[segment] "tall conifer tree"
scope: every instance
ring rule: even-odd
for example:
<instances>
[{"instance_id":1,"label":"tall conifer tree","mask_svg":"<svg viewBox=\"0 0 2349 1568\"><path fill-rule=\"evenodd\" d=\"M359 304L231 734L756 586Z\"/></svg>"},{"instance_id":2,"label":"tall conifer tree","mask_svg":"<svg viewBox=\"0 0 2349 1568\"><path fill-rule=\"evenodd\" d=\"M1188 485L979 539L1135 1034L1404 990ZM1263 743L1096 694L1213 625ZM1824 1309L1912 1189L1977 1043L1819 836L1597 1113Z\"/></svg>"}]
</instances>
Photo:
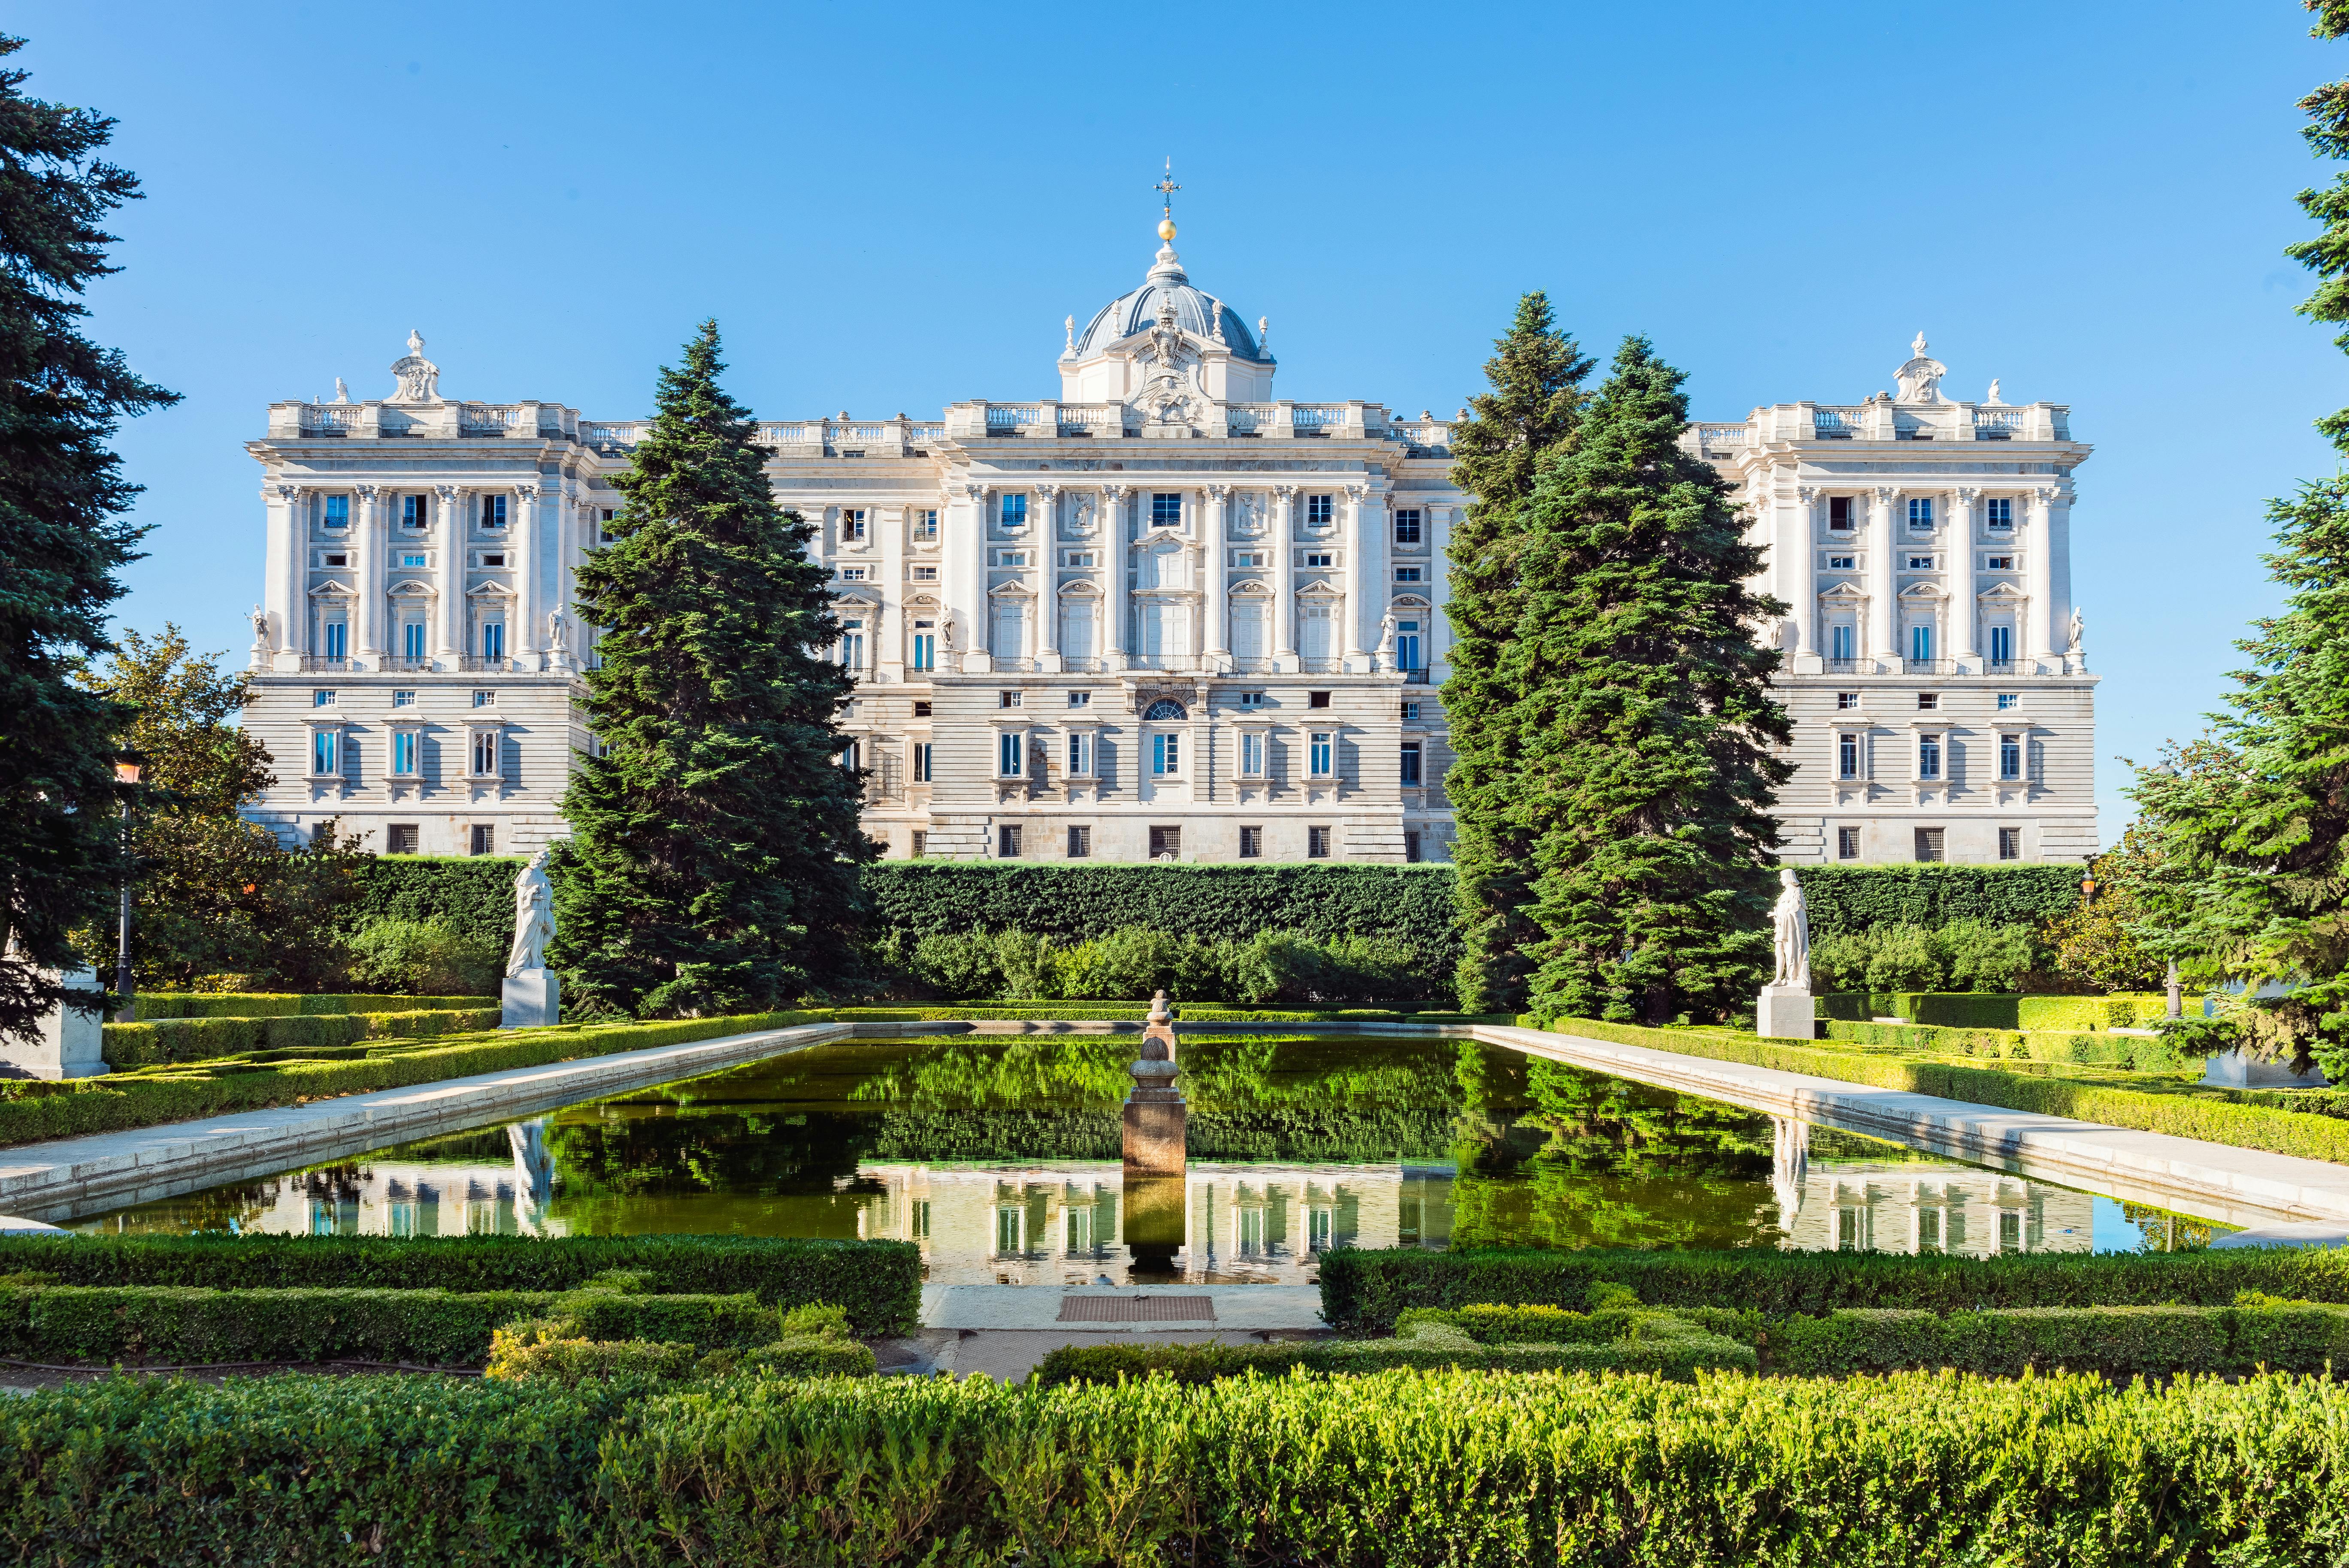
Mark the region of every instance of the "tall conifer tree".
<instances>
[{"instance_id":1,"label":"tall conifer tree","mask_svg":"<svg viewBox=\"0 0 2349 1568\"><path fill-rule=\"evenodd\" d=\"M2157 833L2161 866L2141 896L2147 918L2134 932L2155 955L2178 959L2196 983L2240 982L2250 996L2209 1027L2261 1058L2319 1063L2331 1077L2349 1077L2349 478L2336 473L2269 506L2277 547L2263 561L2287 593L2282 614L2259 620L2238 647L2251 658L2209 740L2167 749L2163 764L2139 772L2129 792ZM2320 236L2287 249L2322 280L2300 312L2320 321L2349 324L2349 173L2337 173L2329 187L2300 192L2302 210L2325 225ZM2304 97L2305 139L2320 157L2349 160L2349 82L2333 82ZM2349 3L2309 0L2320 40L2349 36ZM2344 456L2349 456L2349 408L2316 421ZM2261 999L2256 992L2273 981L2284 994Z\"/></svg>"},{"instance_id":2,"label":"tall conifer tree","mask_svg":"<svg viewBox=\"0 0 2349 1568\"><path fill-rule=\"evenodd\" d=\"M105 260L114 237L98 227L109 211L140 194L135 176L99 159L116 122L98 113L23 97L27 72L0 69L0 1035L29 1037L63 993L51 973L86 961L68 934L104 913L125 871L113 763L127 709L70 678L78 663L108 648L104 620L142 531L122 518L140 487L126 482L108 445L119 420L178 399L132 373L120 353L91 343L78 329L87 283L119 270ZM25 40L0 35L0 58L16 53Z\"/></svg>"},{"instance_id":3,"label":"tall conifer tree","mask_svg":"<svg viewBox=\"0 0 2349 1568\"><path fill-rule=\"evenodd\" d=\"M1460 1005L1473 1011L1521 1011L1526 996L1526 950L1537 935L1529 913L1532 835L1523 815L1518 729L1506 719L1519 694L1503 676L1504 657L1523 614L1518 566L1523 505L1532 493L1538 459L1571 436L1581 397L1578 387L1593 365L1569 335L1557 330L1547 294L1537 291L1521 298L1515 319L1485 369L1492 390L1470 399L1470 418L1453 427L1454 482L1473 499L1451 542L1451 674L1441 692L1455 758L1444 780L1457 822L1454 855L1465 951L1459 975Z\"/></svg>"},{"instance_id":4,"label":"tall conifer tree","mask_svg":"<svg viewBox=\"0 0 2349 1568\"><path fill-rule=\"evenodd\" d=\"M1517 634L1505 647L1497 678L1521 694L1506 717L1523 775L1516 826L1534 838L1533 1013L1668 1022L1682 1010L1710 1019L1748 1004L1768 957L1775 825L1768 808L1793 768L1771 749L1791 739L1790 722L1765 686L1780 657L1754 636L1785 607L1744 587L1762 566L1717 473L1678 446L1688 419L1682 374L1660 361L1643 338L1626 340L1569 444L1547 454L1519 531Z\"/></svg>"},{"instance_id":5,"label":"tall conifer tree","mask_svg":"<svg viewBox=\"0 0 2349 1568\"><path fill-rule=\"evenodd\" d=\"M583 1001L645 1016L706 1015L786 1005L843 963L861 913L857 867L875 851L859 826L861 779L837 762L845 741L834 721L852 689L849 671L823 657L839 635L824 569L806 550L814 531L773 502L751 417L719 388L719 334L711 321L686 346L682 367L662 371L656 417L619 487L626 497L606 544L578 570L579 609L600 630L600 667L586 674L588 722L604 754L584 759L563 803L575 835L559 886L557 964Z\"/></svg>"}]
</instances>

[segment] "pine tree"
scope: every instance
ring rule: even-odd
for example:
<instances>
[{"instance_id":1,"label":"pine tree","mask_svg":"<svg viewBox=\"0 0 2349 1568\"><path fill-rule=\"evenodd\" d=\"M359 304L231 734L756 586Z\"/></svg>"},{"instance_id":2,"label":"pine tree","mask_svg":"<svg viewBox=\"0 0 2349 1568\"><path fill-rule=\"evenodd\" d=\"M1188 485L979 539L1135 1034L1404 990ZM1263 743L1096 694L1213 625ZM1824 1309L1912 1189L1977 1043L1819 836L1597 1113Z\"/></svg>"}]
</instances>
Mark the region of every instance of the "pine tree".
<instances>
[{"instance_id":1,"label":"pine tree","mask_svg":"<svg viewBox=\"0 0 2349 1568\"><path fill-rule=\"evenodd\" d=\"M123 709L70 678L78 663L106 649L106 608L124 592L116 573L132 559L141 530L121 517L140 488L125 481L107 444L120 419L177 400L131 372L120 353L91 343L78 328L88 310L77 299L89 281L119 270L104 259L115 238L97 226L111 210L140 195L135 176L98 158L116 122L97 113L24 97L25 71L0 69L0 1037L31 1037L63 993L51 973L87 962L71 932L103 914L125 870L113 763ZM24 39L0 36L0 58L21 49Z\"/></svg>"},{"instance_id":2,"label":"pine tree","mask_svg":"<svg viewBox=\"0 0 2349 1568\"><path fill-rule=\"evenodd\" d=\"M2242 983L2251 997L2212 1029L2262 1059L2319 1062L2331 1076L2349 1075L2349 478L2336 474L2270 506L2277 549L2263 558L2273 580L2288 589L2282 614L2253 622L2253 635L2236 645L2251 657L2208 741L2169 749L2161 764L2139 771L2129 792L2158 835L2162 873L2150 882L2141 940L2156 955L2178 959L2191 980ZM2300 313L2323 321L2349 322L2349 171L2325 190L2300 192L2302 210L2326 225L2323 235L2287 249L2322 280ZM2302 133L2319 156L2349 160L2349 82L2332 82L2301 100L2312 119ZM2321 40L2349 36L2349 3L2310 0ZM2316 422L2343 455L2349 456L2349 409ZM2286 994L2258 999L2257 990L2272 982Z\"/></svg>"},{"instance_id":3,"label":"pine tree","mask_svg":"<svg viewBox=\"0 0 2349 1568\"><path fill-rule=\"evenodd\" d=\"M1458 983L1461 1006L1475 1012L1517 1012L1526 996L1525 951L1538 934L1529 917L1532 837L1521 817L1522 776L1514 727L1504 718L1519 695L1500 676L1506 654L1521 619L1518 566L1521 514L1541 456L1571 438L1581 400L1578 386L1592 366L1572 337L1556 329L1547 295L1537 291L1521 299L1511 328L1485 368L1492 390L1470 398L1470 418L1452 428L1453 482L1473 499L1451 541L1451 674L1441 692L1455 758L1444 779L1457 825L1453 851L1464 946Z\"/></svg>"},{"instance_id":4,"label":"pine tree","mask_svg":"<svg viewBox=\"0 0 2349 1568\"><path fill-rule=\"evenodd\" d=\"M862 907L856 867L876 852L859 827L861 779L837 761L845 742L834 721L852 689L848 671L818 656L839 637L824 568L806 552L814 531L773 502L751 417L719 387L719 331L712 320L686 346L682 367L662 371L656 417L619 488L626 500L610 528L614 540L582 564L577 578L581 615L599 630L600 667L587 672L587 719L604 754L584 758L563 804L575 834L558 883L556 964L584 1005L647 1016L709 1015L783 1006L846 963Z\"/></svg>"},{"instance_id":5,"label":"pine tree","mask_svg":"<svg viewBox=\"0 0 2349 1568\"><path fill-rule=\"evenodd\" d=\"M1544 1018L1568 1015L1664 1023L1682 1012L1711 1019L1748 1005L1768 960L1776 827L1768 809L1793 767L1770 748L1790 741L1789 721L1766 687L1779 659L1753 635L1785 608L1744 585L1763 568L1763 551L1746 541L1723 480L1677 445L1689 419L1682 377L1637 336L1625 342L1569 445L1547 454L1519 534L1520 622L1502 657L1497 678L1521 694L1506 717L1523 770L1522 804L1513 824L1535 839L1531 1010Z\"/></svg>"}]
</instances>

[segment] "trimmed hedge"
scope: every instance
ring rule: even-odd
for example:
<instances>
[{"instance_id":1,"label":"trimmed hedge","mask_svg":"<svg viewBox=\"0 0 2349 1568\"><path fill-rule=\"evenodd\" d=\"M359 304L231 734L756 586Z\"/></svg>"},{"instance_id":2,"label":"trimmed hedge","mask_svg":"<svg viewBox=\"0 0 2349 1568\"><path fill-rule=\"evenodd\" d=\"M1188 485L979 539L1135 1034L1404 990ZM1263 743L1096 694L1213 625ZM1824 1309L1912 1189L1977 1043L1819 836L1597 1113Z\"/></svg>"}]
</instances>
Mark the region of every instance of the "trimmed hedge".
<instances>
[{"instance_id":1,"label":"trimmed hedge","mask_svg":"<svg viewBox=\"0 0 2349 1568\"><path fill-rule=\"evenodd\" d=\"M191 1018L253 1018L478 1008L495 999L482 996L411 996L364 994L330 994L310 995L263 993L203 994L141 992L136 999L139 1022Z\"/></svg>"},{"instance_id":2,"label":"trimmed hedge","mask_svg":"<svg viewBox=\"0 0 2349 1568\"><path fill-rule=\"evenodd\" d=\"M2199 1070L2203 1058L2183 1057L2173 1040L2104 1031L2067 1033L1829 1021L1824 1026L1826 1037L1835 1041L1931 1055L1961 1056L2058 1064L2101 1065L2143 1071L2176 1071L2191 1065Z\"/></svg>"},{"instance_id":3,"label":"trimmed hedge","mask_svg":"<svg viewBox=\"0 0 2349 1568\"><path fill-rule=\"evenodd\" d=\"M854 1331L870 1336L910 1333L918 1321L922 1267L917 1247L903 1242L687 1235L529 1237L488 1235L429 1238L254 1235L0 1235L0 1274L39 1272L69 1285L201 1287L233 1291L308 1288L543 1294L576 1291L619 1271L642 1274L639 1284L657 1295L723 1296L749 1294L766 1305L786 1309L821 1302L843 1306Z\"/></svg>"},{"instance_id":4,"label":"trimmed hedge","mask_svg":"<svg viewBox=\"0 0 2349 1568\"><path fill-rule=\"evenodd\" d=\"M556 1311L585 1338L681 1340L704 1349L747 1348L776 1336L777 1311L749 1293L729 1295L499 1292L460 1295L434 1289L357 1289L218 1290L180 1286L0 1286L0 1355L42 1362L213 1363L244 1361L313 1362L344 1358L479 1367L490 1357L494 1330L518 1317Z\"/></svg>"},{"instance_id":5,"label":"trimmed hedge","mask_svg":"<svg viewBox=\"0 0 2349 1568\"><path fill-rule=\"evenodd\" d=\"M502 951L512 936L513 882L525 861L510 857L443 857L381 855L356 863L352 894L338 913L339 924L348 933L384 920L446 923L469 940L488 942ZM566 867L559 852L549 874L560 883Z\"/></svg>"},{"instance_id":6,"label":"trimmed hedge","mask_svg":"<svg viewBox=\"0 0 2349 1568\"><path fill-rule=\"evenodd\" d=\"M2013 1031L2095 1032L2118 1027L2146 1027L2166 1016L2167 999L2162 994L2116 993L2102 995L2066 995L1984 992L1846 992L1823 994L1816 998L1816 1015L1822 1019L1867 1022L1880 1016L1897 1016L1913 1025Z\"/></svg>"},{"instance_id":7,"label":"trimmed hedge","mask_svg":"<svg viewBox=\"0 0 2349 1568\"><path fill-rule=\"evenodd\" d=\"M1554 1032L1824 1077L1856 1084L2154 1131L2227 1145L2349 1164L2349 1124L2333 1118L2244 1103L2179 1085L2166 1091L2065 1076L2038 1076L1940 1059L1870 1055L1720 1031L1651 1028L1568 1017L1547 1026Z\"/></svg>"},{"instance_id":8,"label":"trimmed hedge","mask_svg":"<svg viewBox=\"0 0 2349 1568\"><path fill-rule=\"evenodd\" d=\"M502 1007L494 1006L467 1010L415 1010L257 1016L198 1016L103 1025L104 1057L110 1069L119 1072L140 1067L203 1060L262 1050L295 1051L355 1044L369 1038L409 1038L495 1029L499 1024Z\"/></svg>"},{"instance_id":9,"label":"trimmed hedge","mask_svg":"<svg viewBox=\"0 0 2349 1568\"><path fill-rule=\"evenodd\" d=\"M669 1394L649 1382L292 1377L207 1383L124 1378L40 1390L0 1404L0 1547L29 1563L788 1563L908 1568L914 1563L1313 1563L1324 1568L1477 1568L1600 1561L1630 1568L1880 1568L1883 1563L2321 1564L2349 1532L2349 1387L2286 1376L2116 1388L2087 1375L2001 1382L1920 1373L1846 1381L1708 1375L1692 1386L1647 1377L1402 1371L1367 1377L1011 1387L986 1379L730 1380Z\"/></svg>"},{"instance_id":10,"label":"trimmed hedge","mask_svg":"<svg viewBox=\"0 0 2349 1568\"><path fill-rule=\"evenodd\" d=\"M1047 1354L1032 1376L1040 1385L1163 1376L1192 1385L1249 1373L1281 1377L1299 1370L1319 1375L1362 1375L1404 1367L1439 1369L1455 1367L1496 1371L1633 1371L1687 1380L1702 1370L1754 1370L1759 1363L1754 1349L1669 1314L1616 1310L1586 1315L1556 1313L1540 1337L1518 1341L1478 1336L1448 1314L1407 1314L1392 1338L1238 1345L1164 1343L1148 1340L1064 1346Z\"/></svg>"},{"instance_id":11,"label":"trimmed hedge","mask_svg":"<svg viewBox=\"0 0 2349 1568\"><path fill-rule=\"evenodd\" d=\"M2091 1370L2115 1377L2162 1377L2183 1373L2242 1374L2259 1369L2323 1374L2334 1362L2349 1372L2349 1308L2304 1303L2254 1306L2178 1306L2045 1307L1942 1315L1915 1310L1856 1310L1771 1322L1754 1337L1765 1369L1785 1376L1837 1376L1940 1367L1981 1375L2015 1377L2028 1370Z\"/></svg>"},{"instance_id":12,"label":"trimmed hedge","mask_svg":"<svg viewBox=\"0 0 2349 1568\"><path fill-rule=\"evenodd\" d=\"M211 1062L191 1064L167 1076L117 1074L67 1080L0 1079L0 1147L56 1137L122 1130L595 1056L826 1020L822 1014L783 1013L749 1016L604 1026L567 1026L442 1037L419 1045L385 1044L367 1047L355 1059L299 1059L270 1064Z\"/></svg>"},{"instance_id":13,"label":"trimmed hedge","mask_svg":"<svg viewBox=\"0 0 2349 1568\"><path fill-rule=\"evenodd\" d=\"M2038 924L2070 912L2078 905L2084 866L2058 864L1967 865L1942 863L1797 867L1814 936L1860 931L1881 924L1943 925L1957 920L1975 920L1998 924Z\"/></svg>"},{"instance_id":14,"label":"trimmed hedge","mask_svg":"<svg viewBox=\"0 0 2349 1568\"><path fill-rule=\"evenodd\" d=\"M1319 1270L1322 1316L1339 1330L1384 1332L1410 1308L1455 1309L1481 1304L1538 1305L1580 1313L1594 1305L1594 1292L1611 1285L1631 1289L1648 1308L1751 1310L1774 1318L1852 1308L1910 1308L1939 1312L1989 1308L2159 1305L2230 1305L2245 1291L2316 1303L2349 1304L2349 1250L2309 1248L2246 1249L2182 1253L2018 1254L1977 1259L1940 1255L1778 1252L1550 1251L1432 1252L1415 1248L1345 1249L1325 1253Z\"/></svg>"}]
</instances>

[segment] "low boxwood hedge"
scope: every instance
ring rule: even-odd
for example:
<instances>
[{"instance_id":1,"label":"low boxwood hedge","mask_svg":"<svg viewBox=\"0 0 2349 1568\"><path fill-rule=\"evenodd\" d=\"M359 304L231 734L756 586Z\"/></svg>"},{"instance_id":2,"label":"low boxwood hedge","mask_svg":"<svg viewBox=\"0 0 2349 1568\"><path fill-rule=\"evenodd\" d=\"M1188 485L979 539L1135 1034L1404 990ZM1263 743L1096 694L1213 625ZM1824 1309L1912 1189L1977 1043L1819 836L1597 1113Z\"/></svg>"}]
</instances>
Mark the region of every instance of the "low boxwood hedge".
<instances>
[{"instance_id":1,"label":"low boxwood hedge","mask_svg":"<svg viewBox=\"0 0 2349 1568\"><path fill-rule=\"evenodd\" d=\"M0 1356L49 1364L76 1362L180 1364L354 1359L481 1367L490 1356L494 1330L516 1318L555 1312L589 1339L680 1341L708 1349L753 1346L777 1337L778 1312L748 1293L728 1295L498 1292L461 1294L436 1290L332 1289L219 1290L178 1286L0 1285Z\"/></svg>"},{"instance_id":2,"label":"low boxwood hedge","mask_svg":"<svg viewBox=\"0 0 2349 1568\"><path fill-rule=\"evenodd\" d=\"M570 1026L445 1037L411 1046L394 1041L367 1048L354 1059L310 1059L265 1064L193 1063L163 1076L118 1074L68 1080L0 1079L0 1147L55 1137L116 1130L589 1057L823 1021L824 1014L781 1013L748 1016L603 1026Z\"/></svg>"},{"instance_id":3,"label":"low boxwood hedge","mask_svg":"<svg viewBox=\"0 0 2349 1568\"><path fill-rule=\"evenodd\" d=\"M1815 998L1817 1017L1861 1023L1886 1016L1898 1017L1913 1024L1973 1030L2098 1032L2118 1027L2149 1026L2167 1013L2166 996L2158 993L2126 993L2095 995L2026 995L2009 993L1926 992L1826 993Z\"/></svg>"},{"instance_id":4,"label":"low boxwood hedge","mask_svg":"<svg viewBox=\"0 0 2349 1568\"><path fill-rule=\"evenodd\" d=\"M2163 1037L2101 1031L2054 1032L1828 1020L1822 1026L1826 1038L1838 1042L1914 1053L2054 1064L2108 1066L2137 1071L2177 1071L2189 1068L2199 1072L2203 1058L2183 1057L2174 1042Z\"/></svg>"},{"instance_id":5,"label":"low boxwood hedge","mask_svg":"<svg viewBox=\"0 0 2349 1568\"><path fill-rule=\"evenodd\" d=\"M2029 1308L1940 1314L1911 1310L1853 1310L1769 1321L1751 1336L1765 1370L1783 1375L1834 1376L1943 1367L1982 1375L2019 1376L2027 1370L2091 1370L2115 1377L2161 1377L2183 1373L2243 1374L2260 1369L2324 1374L2335 1363L2349 1374L2349 1307L2287 1303L2252 1307L2166 1305ZM1733 1325L1713 1325L1733 1334Z\"/></svg>"},{"instance_id":6,"label":"low boxwood hedge","mask_svg":"<svg viewBox=\"0 0 2349 1568\"><path fill-rule=\"evenodd\" d=\"M424 1238L252 1234L185 1236L43 1234L0 1236L0 1275L34 1271L80 1286L178 1286L238 1291L302 1288L543 1294L574 1291L616 1271L640 1274L640 1287L656 1295L730 1295L748 1293L767 1305L786 1309L817 1302L841 1305L855 1333L869 1336L911 1333L918 1319L922 1266L917 1247L904 1242L687 1235L530 1237L490 1235Z\"/></svg>"},{"instance_id":7,"label":"low boxwood hedge","mask_svg":"<svg viewBox=\"0 0 2349 1568\"><path fill-rule=\"evenodd\" d=\"M110 1069L119 1072L138 1068L210 1059L263 1050L295 1051L348 1045L373 1038L411 1038L496 1029L502 1015L499 1006L464 1009L366 1012L249 1017L200 1016L103 1025L103 1056Z\"/></svg>"},{"instance_id":8,"label":"low boxwood hedge","mask_svg":"<svg viewBox=\"0 0 2349 1568\"><path fill-rule=\"evenodd\" d=\"M2137 1087L2048 1073L2038 1075L1975 1066L1957 1060L1903 1057L1774 1040L1723 1030L1653 1028L1568 1017L1547 1026L1554 1032L1807 1074L1863 1085L2164 1133L2211 1142L2349 1164L2349 1122L2244 1102L2177 1085L2165 1089L2153 1083Z\"/></svg>"},{"instance_id":9,"label":"low boxwood hedge","mask_svg":"<svg viewBox=\"0 0 2349 1568\"><path fill-rule=\"evenodd\" d=\"M140 992L135 1000L139 1022L171 1019L233 1017L249 1018L429 1010L460 1010L496 1006L497 998L490 996L409 996L367 994L326 994L316 995L248 993L216 994Z\"/></svg>"},{"instance_id":10,"label":"low boxwood hedge","mask_svg":"<svg viewBox=\"0 0 2349 1568\"><path fill-rule=\"evenodd\" d=\"M1456 1308L1480 1304L1529 1304L1581 1311L1593 1304L1593 1292L1609 1284L1631 1289L1649 1308L1735 1308L1779 1317L1850 1308L1910 1308L1942 1312L2003 1307L2166 1305L2229 1305L2244 1291L2322 1303L2349 1304L2349 1251L2319 1248L2248 1249L2178 1253L2019 1254L1978 1259L1940 1255L1782 1252L1554 1251L1439 1252L1397 1249L1338 1249L1324 1255L1319 1270L1323 1318L1341 1330L1384 1332L1409 1308Z\"/></svg>"}]
</instances>

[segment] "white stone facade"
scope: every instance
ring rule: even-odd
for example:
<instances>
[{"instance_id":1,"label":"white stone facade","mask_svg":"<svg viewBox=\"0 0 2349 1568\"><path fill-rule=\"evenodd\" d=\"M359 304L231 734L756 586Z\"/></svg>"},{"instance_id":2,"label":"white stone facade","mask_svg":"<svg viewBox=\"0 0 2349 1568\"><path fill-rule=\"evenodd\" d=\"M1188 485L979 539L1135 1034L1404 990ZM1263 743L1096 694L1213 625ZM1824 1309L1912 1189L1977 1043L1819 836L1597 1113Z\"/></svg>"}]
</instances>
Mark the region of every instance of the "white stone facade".
<instances>
[{"instance_id":1,"label":"white stone facade","mask_svg":"<svg viewBox=\"0 0 2349 1568\"><path fill-rule=\"evenodd\" d=\"M1788 657L1778 688L1795 720L1796 773L1778 799L1785 859L1800 862L2075 861L2098 851L2094 789L2094 695L2098 677L2087 672L2068 558L2074 470L2091 451L2070 437L2066 405L2002 403L1996 381L1982 404L1950 401L1939 389L1946 372L1920 335L1892 391L1851 407L1802 402L1758 407L1741 424L1695 424L1682 439L1738 486L1769 562L1753 585L1791 607L1778 638Z\"/></svg>"},{"instance_id":2,"label":"white stone facade","mask_svg":"<svg viewBox=\"0 0 2349 1568\"><path fill-rule=\"evenodd\" d=\"M1380 403L1277 400L1266 332L1190 284L1167 231L1143 283L1065 332L1059 400L955 403L937 420L831 418L759 425L777 499L814 524L846 629L834 655L857 673L848 761L867 772L867 829L893 858L1394 861L1449 857L1444 556L1466 498L1450 483L1449 421L1396 417ZM414 334L387 398L272 404L268 435L248 448L264 468L270 548L246 722L276 758L279 780L254 813L295 839L333 817L378 851L523 853L566 830L556 808L574 755L590 745L577 706L595 634L573 614L573 574L611 513L642 421L596 422L557 402L481 404L447 398ZM1903 380L1903 400L1759 409L1744 426L1692 426L1686 440L1744 488L1774 560L1764 587L1799 606L1786 685L1802 770L1785 794L1791 859L2072 859L2094 851L2091 690L2069 624L2068 473L2088 450L2068 440L2062 407L1951 405ZM1847 734L1858 736L1859 773L1838 775ZM2017 778L1996 771L2009 736L2020 748ZM1925 526L1893 515L1920 497Z\"/></svg>"}]
</instances>

